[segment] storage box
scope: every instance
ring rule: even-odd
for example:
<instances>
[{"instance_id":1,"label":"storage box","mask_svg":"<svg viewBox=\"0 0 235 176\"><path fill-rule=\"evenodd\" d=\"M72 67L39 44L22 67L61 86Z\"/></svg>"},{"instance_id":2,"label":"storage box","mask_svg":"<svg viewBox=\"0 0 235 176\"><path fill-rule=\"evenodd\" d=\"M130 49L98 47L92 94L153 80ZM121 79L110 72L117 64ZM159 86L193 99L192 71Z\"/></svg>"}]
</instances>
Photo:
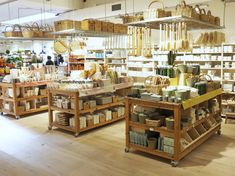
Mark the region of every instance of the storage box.
<instances>
[{"instance_id":1,"label":"storage box","mask_svg":"<svg viewBox=\"0 0 235 176\"><path fill-rule=\"evenodd\" d=\"M119 101L119 98L117 96L113 96L112 99L113 103L115 103Z\"/></svg>"},{"instance_id":2,"label":"storage box","mask_svg":"<svg viewBox=\"0 0 235 176\"><path fill-rule=\"evenodd\" d=\"M101 97L97 97L96 100L98 105L102 105L112 103L112 96L103 96Z\"/></svg>"},{"instance_id":3,"label":"storage box","mask_svg":"<svg viewBox=\"0 0 235 176\"><path fill-rule=\"evenodd\" d=\"M109 22L107 22L108 24L107 23L108 31L109 32L113 33L114 31L114 24Z\"/></svg>"},{"instance_id":4,"label":"storage box","mask_svg":"<svg viewBox=\"0 0 235 176\"><path fill-rule=\"evenodd\" d=\"M90 108L95 108L96 106L96 101L94 100L90 100L89 103Z\"/></svg>"},{"instance_id":5,"label":"storage box","mask_svg":"<svg viewBox=\"0 0 235 176\"><path fill-rule=\"evenodd\" d=\"M81 110L83 109L83 100L78 100L78 109ZM71 102L71 109L75 109L74 103L74 99L72 99Z\"/></svg>"},{"instance_id":6,"label":"storage box","mask_svg":"<svg viewBox=\"0 0 235 176\"><path fill-rule=\"evenodd\" d=\"M106 117L105 114L101 113L97 114L99 115L99 119L100 123L104 123L106 121Z\"/></svg>"},{"instance_id":7,"label":"storage box","mask_svg":"<svg viewBox=\"0 0 235 176\"><path fill-rule=\"evenodd\" d=\"M80 122L80 126L81 130L82 128L86 128L87 126L87 118L84 116L82 116L79 118Z\"/></svg>"},{"instance_id":8,"label":"storage box","mask_svg":"<svg viewBox=\"0 0 235 176\"><path fill-rule=\"evenodd\" d=\"M112 113L112 119L117 119L118 117L118 112L114 111Z\"/></svg>"},{"instance_id":9,"label":"storage box","mask_svg":"<svg viewBox=\"0 0 235 176\"><path fill-rule=\"evenodd\" d=\"M102 21L101 24L101 31L104 32L108 32L108 23L104 21Z\"/></svg>"},{"instance_id":10,"label":"storage box","mask_svg":"<svg viewBox=\"0 0 235 176\"><path fill-rule=\"evenodd\" d=\"M106 121L108 121L112 120L112 111L108 110L105 110L104 112L106 119Z\"/></svg>"},{"instance_id":11,"label":"storage box","mask_svg":"<svg viewBox=\"0 0 235 176\"><path fill-rule=\"evenodd\" d=\"M96 115L93 115L94 121L94 125L101 123L100 122L100 117L97 113Z\"/></svg>"},{"instance_id":12,"label":"storage box","mask_svg":"<svg viewBox=\"0 0 235 176\"><path fill-rule=\"evenodd\" d=\"M90 107L90 103L88 102L84 102L83 105L84 110L88 110Z\"/></svg>"},{"instance_id":13,"label":"storage box","mask_svg":"<svg viewBox=\"0 0 235 176\"><path fill-rule=\"evenodd\" d=\"M102 31L102 22L97 20L95 20L95 31L99 31L98 32Z\"/></svg>"},{"instance_id":14,"label":"storage box","mask_svg":"<svg viewBox=\"0 0 235 176\"><path fill-rule=\"evenodd\" d=\"M85 20L81 21L81 29L83 30L94 31L95 29L95 21L93 20Z\"/></svg>"},{"instance_id":15,"label":"storage box","mask_svg":"<svg viewBox=\"0 0 235 176\"><path fill-rule=\"evenodd\" d=\"M169 146L165 145L164 146L163 148L164 152L165 152L173 155L174 153L174 147Z\"/></svg>"},{"instance_id":16,"label":"storage box","mask_svg":"<svg viewBox=\"0 0 235 176\"><path fill-rule=\"evenodd\" d=\"M89 115L87 117L87 126L90 127L94 126L94 120L93 116Z\"/></svg>"},{"instance_id":17,"label":"storage box","mask_svg":"<svg viewBox=\"0 0 235 176\"><path fill-rule=\"evenodd\" d=\"M121 24L114 24L114 33L120 33L122 26Z\"/></svg>"},{"instance_id":18,"label":"storage box","mask_svg":"<svg viewBox=\"0 0 235 176\"><path fill-rule=\"evenodd\" d=\"M121 24L120 31L120 33L125 34L129 33L128 32L128 26L126 25Z\"/></svg>"},{"instance_id":19,"label":"storage box","mask_svg":"<svg viewBox=\"0 0 235 176\"><path fill-rule=\"evenodd\" d=\"M174 139L173 138L165 137L163 139L164 146L165 145L169 146L174 147Z\"/></svg>"},{"instance_id":20,"label":"storage box","mask_svg":"<svg viewBox=\"0 0 235 176\"><path fill-rule=\"evenodd\" d=\"M65 20L60 21L54 22L54 25L55 31L61 31L65 30L74 29L78 30L81 29L81 22L79 21Z\"/></svg>"}]
</instances>

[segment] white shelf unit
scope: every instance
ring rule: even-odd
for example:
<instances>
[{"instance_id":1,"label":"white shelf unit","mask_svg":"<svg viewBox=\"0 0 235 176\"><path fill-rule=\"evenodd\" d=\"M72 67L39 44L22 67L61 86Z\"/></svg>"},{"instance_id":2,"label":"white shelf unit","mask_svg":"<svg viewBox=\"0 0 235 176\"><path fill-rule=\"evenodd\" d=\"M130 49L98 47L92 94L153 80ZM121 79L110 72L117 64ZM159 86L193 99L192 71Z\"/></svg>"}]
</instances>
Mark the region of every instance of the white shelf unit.
<instances>
[{"instance_id":1,"label":"white shelf unit","mask_svg":"<svg viewBox=\"0 0 235 176\"><path fill-rule=\"evenodd\" d=\"M116 71L121 75L126 76L127 74L127 48L106 48L105 57L105 65L106 63L109 67L110 68Z\"/></svg>"}]
</instances>

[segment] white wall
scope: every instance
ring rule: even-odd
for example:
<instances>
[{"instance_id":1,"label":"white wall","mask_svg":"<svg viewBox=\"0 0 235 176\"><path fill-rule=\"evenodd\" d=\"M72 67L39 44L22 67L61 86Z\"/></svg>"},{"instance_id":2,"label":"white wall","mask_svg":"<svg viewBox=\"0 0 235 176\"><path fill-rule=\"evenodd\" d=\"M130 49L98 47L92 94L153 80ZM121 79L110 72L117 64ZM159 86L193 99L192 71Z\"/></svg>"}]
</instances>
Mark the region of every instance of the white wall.
<instances>
[{"instance_id":1,"label":"white wall","mask_svg":"<svg viewBox=\"0 0 235 176\"><path fill-rule=\"evenodd\" d=\"M72 19L81 20L89 18L101 18L105 17L105 5L101 5L99 6L95 6L78 10L76 12L68 13L61 17L64 19ZM227 5L226 14L226 26L225 30L221 30L226 33L227 41L228 42L235 42L235 3L231 3ZM213 15L221 17L221 24L223 24L223 3L219 0L210 0L212 1L204 0L186 0L187 3L200 3L204 2L208 4L210 6L207 8L211 10ZM149 3L153 1L151 0L134 0L135 4L133 8L133 0L128 0L126 1L127 7L127 13L132 13L133 11L137 12L142 11L148 8ZM112 3L110 3L106 5L106 15L107 17L112 16L116 16L120 14L125 14L125 1L119 1L122 5L122 10L114 12L111 11L111 6L112 4L116 4L118 2ZM171 7L176 5L179 1L177 0L164 0L164 5L167 7ZM106 0L88 0L87 0L87 6L91 6L95 4ZM115 20L116 22L120 22L120 19L111 19L110 17L110 20ZM153 3L153 7L160 7L160 5L154 4ZM111 2L107 0L105 1L107 2Z\"/></svg>"}]
</instances>

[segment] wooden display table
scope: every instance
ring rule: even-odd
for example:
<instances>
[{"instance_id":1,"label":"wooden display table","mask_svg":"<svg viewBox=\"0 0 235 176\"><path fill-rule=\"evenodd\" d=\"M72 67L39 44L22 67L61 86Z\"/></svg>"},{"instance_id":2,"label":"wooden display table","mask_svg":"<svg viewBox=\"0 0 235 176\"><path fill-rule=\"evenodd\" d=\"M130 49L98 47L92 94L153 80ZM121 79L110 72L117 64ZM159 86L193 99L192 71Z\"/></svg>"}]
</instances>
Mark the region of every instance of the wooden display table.
<instances>
[{"instance_id":1,"label":"wooden display table","mask_svg":"<svg viewBox=\"0 0 235 176\"><path fill-rule=\"evenodd\" d=\"M88 90L80 91L73 91L54 89L48 90L48 102L49 108L48 106L49 118L49 124L48 128L50 131L54 127L56 127L63 130L73 132L75 135L75 137L78 137L81 132L87 131L93 129L110 124L123 119L125 118L125 115L115 118L100 122L96 124L82 128L81 129L80 122L80 117L85 115L87 114L91 114L91 115L97 112L120 106L125 106L125 102L124 98L121 100L106 104L100 105L96 105L95 107L86 109L79 110L79 101L81 98L89 97L93 97L97 95L101 95L107 93L113 93L119 90L125 90L129 88L134 84L132 83L123 83L121 84L117 84L110 87L104 88L96 88ZM56 96L61 96L70 97L71 100L74 105L74 108L60 108L53 105L53 97ZM66 125L63 126L56 122L55 117L55 113L52 112L57 112L71 114L73 119L74 119L74 126Z\"/></svg>"},{"instance_id":2,"label":"wooden display table","mask_svg":"<svg viewBox=\"0 0 235 176\"><path fill-rule=\"evenodd\" d=\"M20 116L27 115L38 112L46 111L48 109L47 100L47 93L46 86L50 81L41 81L41 82L19 83L0 83L0 89L1 93L0 98L0 110L2 115L3 113L15 116L16 120L20 118ZM39 103L43 101L44 99L44 103ZM12 95L9 95L9 91L10 93Z\"/></svg>"},{"instance_id":3,"label":"wooden display table","mask_svg":"<svg viewBox=\"0 0 235 176\"><path fill-rule=\"evenodd\" d=\"M219 134L221 133L221 121L214 118L219 117L220 119L221 111L221 98L222 90L218 89L198 97L185 101L180 104L164 102L149 101L133 98L126 98L126 147L125 151L128 152L130 148L165 158L170 159L172 166L177 166L178 162L188 154L194 149L199 146L204 142L211 136L216 132ZM151 127L147 125L136 122L131 121L131 114L135 105L143 107L149 107L158 109L167 110L173 112L174 124L174 130L169 130L165 127ZM156 132L163 136L171 138L174 140L173 147L173 154L168 153L161 150L155 149L151 149L137 144L130 141L130 132L135 129L146 131ZM219 106L219 111L215 113L209 113L209 116L198 120L194 123L182 128L181 125L181 115L183 110L193 107L197 108L200 104L212 99L217 99ZM191 140L191 141L186 147L182 148L180 140L191 131L195 132L198 136ZM207 129L202 126L202 125L206 125Z\"/></svg>"}]
</instances>

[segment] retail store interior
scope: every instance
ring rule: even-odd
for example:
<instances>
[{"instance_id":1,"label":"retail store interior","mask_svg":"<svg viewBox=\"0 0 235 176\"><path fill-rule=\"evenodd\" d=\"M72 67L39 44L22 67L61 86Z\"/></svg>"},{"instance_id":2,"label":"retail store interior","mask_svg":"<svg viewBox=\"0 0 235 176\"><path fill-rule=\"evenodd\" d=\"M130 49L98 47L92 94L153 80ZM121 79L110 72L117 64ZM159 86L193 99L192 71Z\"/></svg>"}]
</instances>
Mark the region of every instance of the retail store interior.
<instances>
[{"instance_id":1,"label":"retail store interior","mask_svg":"<svg viewBox=\"0 0 235 176\"><path fill-rule=\"evenodd\" d=\"M234 176L235 140L235 22L235 0L66 0L0 0L0 176L94 176L181 176L192 175Z\"/></svg>"}]
</instances>

